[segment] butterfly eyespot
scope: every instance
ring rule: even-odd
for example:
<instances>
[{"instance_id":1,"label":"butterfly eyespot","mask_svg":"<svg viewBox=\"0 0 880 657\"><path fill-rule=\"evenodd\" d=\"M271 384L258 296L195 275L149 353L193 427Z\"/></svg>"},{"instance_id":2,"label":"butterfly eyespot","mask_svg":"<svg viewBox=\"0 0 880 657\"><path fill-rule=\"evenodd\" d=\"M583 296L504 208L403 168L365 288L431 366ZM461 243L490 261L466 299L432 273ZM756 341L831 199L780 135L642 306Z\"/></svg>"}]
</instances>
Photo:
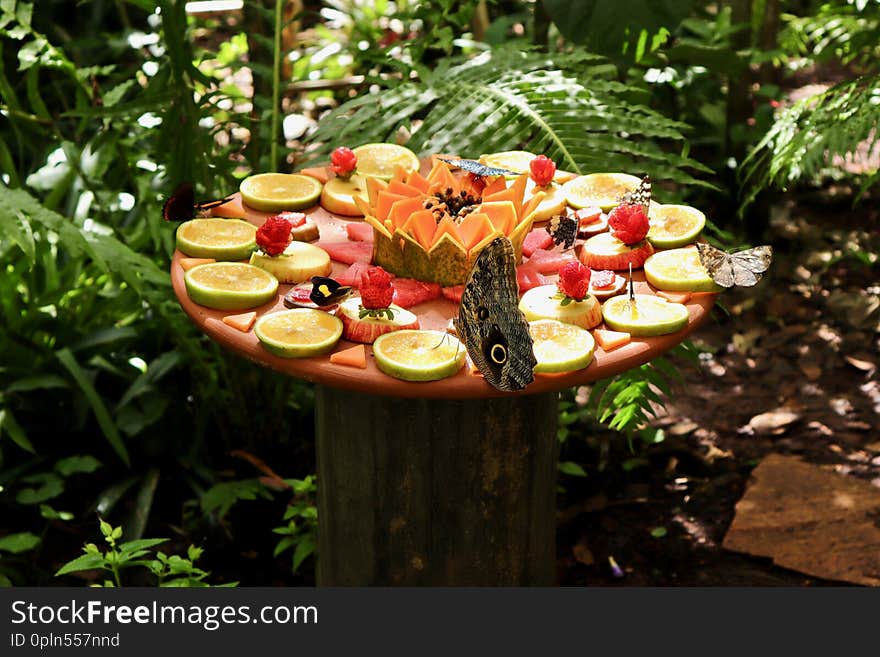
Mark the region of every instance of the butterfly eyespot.
<instances>
[{"instance_id":1,"label":"butterfly eyespot","mask_svg":"<svg viewBox=\"0 0 880 657\"><path fill-rule=\"evenodd\" d=\"M478 318L482 321L484 321L489 318L489 312L486 308L482 307L481 306L478 310L477 314Z\"/></svg>"},{"instance_id":2,"label":"butterfly eyespot","mask_svg":"<svg viewBox=\"0 0 880 657\"><path fill-rule=\"evenodd\" d=\"M507 359L507 350L503 345L499 344L494 344L491 348L489 355L493 362L500 365L505 363Z\"/></svg>"}]
</instances>

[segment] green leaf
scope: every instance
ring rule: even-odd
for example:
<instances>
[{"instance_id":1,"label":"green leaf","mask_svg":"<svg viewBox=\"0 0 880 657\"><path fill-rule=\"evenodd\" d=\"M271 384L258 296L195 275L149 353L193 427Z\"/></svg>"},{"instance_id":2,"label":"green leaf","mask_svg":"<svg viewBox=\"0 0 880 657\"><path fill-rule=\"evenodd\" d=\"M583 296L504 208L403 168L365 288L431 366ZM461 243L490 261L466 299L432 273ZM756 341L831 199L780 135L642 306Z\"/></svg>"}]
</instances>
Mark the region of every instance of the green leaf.
<instances>
[{"instance_id":1,"label":"green leaf","mask_svg":"<svg viewBox=\"0 0 880 657\"><path fill-rule=\"evenodd\" d=\"M86 374L82 369L72 353L67 347L56 352L56 356L75 380L92 409L106 439L111 446L126 466L130 466L130 460L127 449L106 407Z\"/></svg>"},{"instance_id":2,"label":"green leaf","mask_svg":"<svg viewBox=\"0 0 880 657\"><path fill-rule=\"evenodd\" d=\"M55 573L55 577L75 572L99 569L105 567L105 561L102 555L94 554L84 554L71 561L66 564Z\"/></svg>"},{"instance_id":3,"label":"green leaf","mask_svg":"<svg viewBox=\"0 0 880 657\"><path fill-rule=\"evenodd\" d=\"M650 531L650 535L655 538L662 538L666 536L668 532L665 527L660 526L654 528Z\"/></svg>"},{"instance_id":4,"label":"green leaf","mask_svg":"<svg viewBox=\"0 0 880 657\"><path fill-rule=\"evenodd\" d=\"M74 455L76 456L67 457L56 462L55 466L55 470L65 477L69 476L76 473L90 473L95 471L102 465L100 461L89 455Z\"/></svg>"},{"instance_id":5,"label":"green leaf","mask_svg":"<svg viewBox=\"0 0 880 657\"><path fill-rule=\"evenodd\" d=\"M582 477L586 477L587 475L586 471L577 463L569 461L560 462L558 466L559 471L568 475Z\"/></svg>"},{"instance_id":6,"label":"green leaf","mask_svg":"<svg viewBox=\"0 0 880 657\"><path fill-rule=\"evenodd\" d=\"M54 498L61 494L64 490L64 481L57 475L53 473L40 473L26 477L22 481L28 484L37 484L37 487L29 487L21 489L16 496L16 501L21 504L38 504Z\"/></svg>"},{"instance_id":7,"label":"green leaf","mask_svg":"<svg viewBox=\"0 0 880 657\"><path fill-rule=\"evenodd\" d=\"M6 393L21 392L27 392L35 390L40 390L64 388L69 388L69 384L66 380L59 376L54 374L40 374L18 379L9 385L6 389Z\"/></svg>"},{"instance_id":8,"label":"green leaf","mask_svg":"<svg viewBox=\"0 0 880 657\"><path fill-rule=\"evenodd\" d=\"M18 554L32 549L39 544L41 539L37 536L29 532L20 532L22 533L11 534L4 537L0 538L0 551L4 551L15 554Z\"/></svg>"},{"instance_id":9,"label":"green leaf","mask_svg":"<svg viewBox=\"0 0 880 657\"><path fill-rule=\"evenodd\" d=\"M4 433L8 435L13 442L22 449L33 454L37 453L24 431L17 422L9 409L0 409L0 438Z\"/></svg>"},{"instance_id":10,"label":"green leaf","mask_svg":"<svg viewBox=\"0 0 880 657\"><path fill-rule=\"evenodd\" d=\"M310 534L303 536L299 543L298 543L294 552L292 570L295 573L306 558L315 552L316 545L315 544L314 537Z\"/></svg>"}]
</instances>

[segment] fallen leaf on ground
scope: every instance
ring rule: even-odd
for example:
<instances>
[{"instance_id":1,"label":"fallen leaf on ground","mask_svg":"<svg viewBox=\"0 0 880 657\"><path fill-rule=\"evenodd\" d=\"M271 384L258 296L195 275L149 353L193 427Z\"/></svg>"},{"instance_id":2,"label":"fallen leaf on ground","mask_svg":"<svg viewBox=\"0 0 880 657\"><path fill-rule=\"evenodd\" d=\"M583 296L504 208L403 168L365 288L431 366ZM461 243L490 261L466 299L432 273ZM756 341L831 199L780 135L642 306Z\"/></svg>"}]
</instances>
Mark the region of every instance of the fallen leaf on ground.
<instances>
[{"instance_id":1,"label":"fallen leaf on ground","mask_svg":"<svg viewBox=\"0 0 880 657\"><path fill-rule=\"evenodd\" d=\"M748 425L757 435L766 435L779 432L798 420L801 417L799 413L786 409L780 408L757 415L751 418Z\"/></svg>"}]
</instances>

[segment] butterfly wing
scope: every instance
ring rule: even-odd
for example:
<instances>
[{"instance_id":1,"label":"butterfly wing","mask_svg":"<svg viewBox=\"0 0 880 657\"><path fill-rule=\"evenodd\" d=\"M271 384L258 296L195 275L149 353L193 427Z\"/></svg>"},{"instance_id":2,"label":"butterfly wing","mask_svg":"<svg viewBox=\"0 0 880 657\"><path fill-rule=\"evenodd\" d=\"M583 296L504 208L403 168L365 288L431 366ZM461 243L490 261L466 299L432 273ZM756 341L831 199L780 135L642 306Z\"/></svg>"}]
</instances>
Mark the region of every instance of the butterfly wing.
<instances>
[{"instance_id":1,"label":"butterfly wing","mask_svg":"<svg viewBox=\"0 0 880 657\"><path fill-rule=\"evenodd\" d=\"M344 300L351 294L352 288L348 286L343 286L333 278L316 276L311 278L312 288L308 298L319 307L323 307L340 303Z\"/></svg>"},{"instance_id":2,"label":"butterfly wing","mask_svg":"<svg viewBox=\"0 0 880 657\"><path fill-rule=\"evenodd\" d=\"M516 391L524 388L534 380L533 369L536 363L527 322L519 309L514 250L507 237L498 237L483 249L472 267L465 286L455 327L473 362L491 385L502 391Z\"/></svg>"},{"instance_id":3,"label":"butterfly wing","mask_svg":"<svg viewBox=\"0 0 880 657\"><path fill-rule=\"evenodd\" d=\"M165 221L185 221L192 218L195 210L195 198L192 184L188 182L184 182L177 187L163 205L163 217Z\"/></svg>"},{"instance_id":4,"label":"butterfly wing","mask_svg":"<svg viewBox=\"0 0 880 657\"><path fill-rule=\"evenodd\" d=\"M729 260L729 254L708 244L702 243L697 243L696 246L701 263L713 280L718 284L726 288L732 287L735 283L732 269Z\"/></svg>"},{"instance_id":5,"label":"butterfly wing","mask_svg":"<svg viewBox=\"0 0 880 657\"><path fill-rule=\"evenodd\" d=\"M741 286L753 286L761 279L763 274L769 267L772 260L772 246L759 246L739 252L730 255L735 284Z\"/></svg>"},{"instance_id":6,"label":"butterfly wing","mask_svg":"<svg viewBox=\"0 0 880 657\"><path fill-rule=\"evenodd\" d=\"M573 247L577 237L579 226L579 221L575 216L566 214L553 216L546 227L546 231L550 234L553 240L554 244L558 245L562 244L564 249L569 249Z\"/></svg>"},{"instance_id":7,"label":"butterfly wing","mask_svg":"<svg viewBox=\"0 0 880 657\"><path fill-rule=\"evenodd\" d=\"M627 204L640 205L647 216L649 210L652 194L652 185L649 176L644 176L636 190L627 193L622 196L620 200L620 204Z\"/></svg>"},{"instance_id":8,"label":"butterfly wing","mask_svg":"<svg viewBox=\"0 0 880 657\"><path fill-rule=\"evenodd\" d=\"M517 175L516 172L501 168L488 166L474 160L464 159L459 159L437 158L452 166L482 177L489 177L507 175Z\"/></svg>"}]
</instances>

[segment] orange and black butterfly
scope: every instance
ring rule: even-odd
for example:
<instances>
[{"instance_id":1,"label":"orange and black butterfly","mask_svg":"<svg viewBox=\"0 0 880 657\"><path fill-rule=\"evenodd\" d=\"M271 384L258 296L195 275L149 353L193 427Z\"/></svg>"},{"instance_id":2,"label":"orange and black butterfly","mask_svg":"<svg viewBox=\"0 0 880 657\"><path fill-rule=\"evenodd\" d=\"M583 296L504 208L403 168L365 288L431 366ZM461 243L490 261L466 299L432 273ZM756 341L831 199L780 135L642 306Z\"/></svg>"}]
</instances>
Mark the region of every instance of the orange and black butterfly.
<instances>
[{"instance_id":1,"label":"orange and black butterfly","mask_svg":"<svg viewBox=\"0 0 880 657\"><path fill-rule=\"evenodd\" d=\"M198 211L207 210L225 204L233 199L232 195L221 199L204 202L196 202L192 183L184 182L177 187L163 205L163 220L177 222L191 220Z\"/></svg>"}]
</instances>

